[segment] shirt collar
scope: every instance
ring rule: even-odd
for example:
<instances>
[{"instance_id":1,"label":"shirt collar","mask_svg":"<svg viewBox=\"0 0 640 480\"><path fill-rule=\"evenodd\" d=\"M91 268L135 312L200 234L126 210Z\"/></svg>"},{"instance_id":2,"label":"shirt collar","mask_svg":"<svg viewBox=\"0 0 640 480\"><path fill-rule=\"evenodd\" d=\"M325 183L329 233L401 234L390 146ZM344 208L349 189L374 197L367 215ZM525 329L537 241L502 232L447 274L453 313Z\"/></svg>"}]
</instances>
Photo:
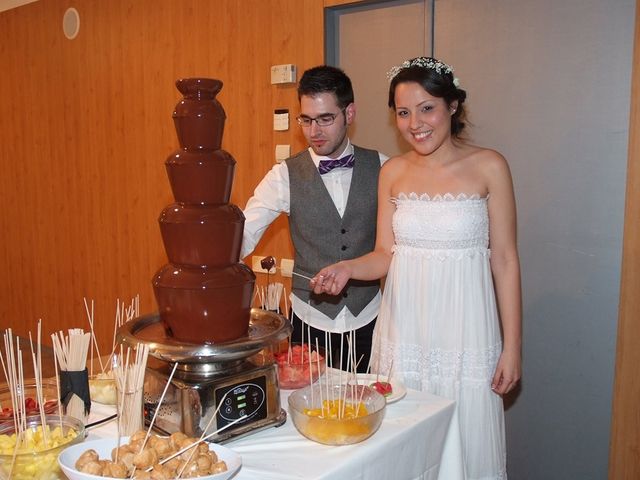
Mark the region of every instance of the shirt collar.
<instances>
[{"instance_id":1,"label":"shirt collar","mask_svg":"<svg viewBox=\"0 0 640 480\"><path fill-rule=\"evenodd\" d=\"M310 146L308 151L316 168L318 168L320 160L326 160L331 158L327 156L320 156L316 154ZM345 148L337 158L340 158L346 155L353 154L354 152L353 145L351 144L349 139L347 139L347 144Z\"/></svg>"}]
</instances>

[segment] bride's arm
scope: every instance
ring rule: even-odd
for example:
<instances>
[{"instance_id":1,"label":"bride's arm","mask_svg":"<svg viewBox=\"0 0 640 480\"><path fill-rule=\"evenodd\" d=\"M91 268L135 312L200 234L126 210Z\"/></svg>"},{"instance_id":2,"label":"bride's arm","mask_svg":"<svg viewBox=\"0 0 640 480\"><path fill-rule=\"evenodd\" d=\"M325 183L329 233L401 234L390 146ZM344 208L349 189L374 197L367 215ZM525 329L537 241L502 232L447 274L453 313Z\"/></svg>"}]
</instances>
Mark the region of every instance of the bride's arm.
<instances>
[{"instance_id":1,"label":"bride's arm","mask_svg":"<svg viewBox=\"0 0 640 480\"><path fill-rule=\"evenodd\" d=\"M516 229L516 209L511 175L506 160L495 152L490 151L486 170L489 186L489 244L491 251L491 266L503 335L503 350L492 381L492 387L496 393L503 394L511 390L521 377L521 365L522 319L520 269L517 248Z\"/></svg>"},{"instance_id":2,"label":"bride's arm","mask_svg":"<svg viewBox=\"0 0 640 480\"><path fill-rule=\"evenodd\" d=\"M311 287L315 293L328 293L334 295L339 294L350 279L365 280L373 280L381 278L387 273L392 256L391 251L394 241L392 226L392 219L395 206L391 200L391 180L390 169L393 159L385 163L380 172L378 188L378 203L376 241L374 251L354 259L342 261L324 268L318 272L310 282Z\"/></svg>"}]
</instances>

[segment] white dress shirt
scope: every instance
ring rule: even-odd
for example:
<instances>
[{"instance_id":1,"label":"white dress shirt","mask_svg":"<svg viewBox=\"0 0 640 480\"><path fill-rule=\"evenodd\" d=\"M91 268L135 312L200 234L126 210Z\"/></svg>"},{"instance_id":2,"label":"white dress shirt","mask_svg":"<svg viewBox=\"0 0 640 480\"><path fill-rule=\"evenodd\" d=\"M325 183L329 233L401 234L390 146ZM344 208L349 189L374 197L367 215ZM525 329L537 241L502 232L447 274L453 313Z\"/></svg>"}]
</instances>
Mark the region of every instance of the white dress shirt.
<instances>
[{"instance_id":1,"label":"white dress shirt","mask_svg":"<svg viewBox=\"0 0 640 480\"><path fill-rule=\"evenodd\" d=\"M254 195L250 198L244 210L245 220L243 242L241 255L242 259L251 253L270 224L282 213L289 215L290 205L289 173L285 161L273 167L255 189ZM331 319L302 300L292 293L290 296L292 308L295 314L313 327L326 331L338 333L359 328L369 323L377 316L380 304L381 296L379 291L376 297L355 317L345 305L335 319ZM340 216L343 216L346 207L353 172L353 168L336 168L320 176ZM317 168L319 161L330 158L316 155L310 147L308 151ZM349 141L343 152L337 158L353 153L353 147ZM389 158L379 153L381 165Z\"/></svg>"}]
</instances>

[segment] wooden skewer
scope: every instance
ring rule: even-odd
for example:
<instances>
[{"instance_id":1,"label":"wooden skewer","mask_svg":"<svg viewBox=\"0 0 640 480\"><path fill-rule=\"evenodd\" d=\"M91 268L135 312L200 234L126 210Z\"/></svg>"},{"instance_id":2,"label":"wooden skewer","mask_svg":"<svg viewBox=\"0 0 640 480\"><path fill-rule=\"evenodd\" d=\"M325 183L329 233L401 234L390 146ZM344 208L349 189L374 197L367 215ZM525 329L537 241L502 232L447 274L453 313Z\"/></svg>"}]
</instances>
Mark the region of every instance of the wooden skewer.
<instances>
[{"instance_id":1,"label":"wooden skewer","mask_svg":"<svg viewBox=\"0 0 640 480\"><path fill-rule=\"evenodd\" d=\"M311 393L311 405L314 406L314 390L312 378L311 367L310 363L310 385L309 385ZM302 335L301 354L301 364L304 362L302 357L304 350L304 333L305 327L304 323L301 318ZM310 346L311 342L310 333L310 324L307 324L307 337L308 335L307 341L309 349L309 363L311 362L310 355ZM321 400L320 404L322 409L322 398L320 395L320 400Z\"/></svg>"},{"instance_id":2,"label":"wooden skewer","mask_svg":"<svg viewBox=\"0 0 640 480\"><path fill-rule=\"evenodd\" d=\"M220 400L217 407L203 431L199 439L199 442L203 441L207 431L213 422L215 420L220 409L224 403L224 401L231 390L228 390L223 396ZM188 458L183 465L182 468L178 474L177 479L181 478L182 474L196 452L195 447L191 452Z\"/></svg>"},{"instance_id":3,"label":"wooden skewer","mask_svg":"<svg viewBox=\"0 0 640 480\"><path fill-rule=\"evenodd\" d=\"M158 462L161 465L181 454L200 443L200 442L205 441L217 434L227 429L248 417L246 414L234 420L228 424L213 432L192 443L171 455L165 458ZM152 471L153 466L146 469L145 471Z\"/></svg>"},{"instance_id":4,"label":"wooden skewer","mask_svg":"<svg viewBox=\"0 0 640 480\"><path fill-rule=\"evenodd\" d=\"M96 352L101 368L101 372L104 373L104 366L101 359L100 353L95 335L94 328L94 302L95 301L91 300L91 313L89 310L87 302L86 297L83 297L85 308L87 315L90 327L90 336L93 342L93 346L95 346Z\"/></svg>"},{"instance_id":5,"label":"wooden skewer","mask_svg":"<svg viewBox=\"0 0 640 480\"><path fill-rule=\"evenodd\" d=\"M323 399L323 390L321 382L319 380L318 385L318 390L320 399L321 415L322 416L324 415L325 403ZM316 336L315 340L316 346L316 352L318 349L318 339ZM316 360L317 360L317 365L318 371L320 367L319 360L319 355ZM329 403L327 403L327 416L329 413ZM328 397L327 399L326 398L327 402L329 401ZM313 388L312 386L312 390L313 392ZM310 340L309 343L311 343ZM311 363L311 358L310 361Z\"/></svg>"}]
</instances>

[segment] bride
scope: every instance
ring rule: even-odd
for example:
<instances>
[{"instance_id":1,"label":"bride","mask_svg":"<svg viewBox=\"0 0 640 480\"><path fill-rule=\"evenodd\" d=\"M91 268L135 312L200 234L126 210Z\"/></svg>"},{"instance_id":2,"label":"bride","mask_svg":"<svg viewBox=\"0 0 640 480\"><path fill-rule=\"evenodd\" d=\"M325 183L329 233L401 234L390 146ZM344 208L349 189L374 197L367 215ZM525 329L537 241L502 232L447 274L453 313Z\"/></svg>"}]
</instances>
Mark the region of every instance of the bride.
<instances>
[{"instance_id":1,"label":"bride","mask_svg":"<svg viewBox=\"0 0 640 480\"><path fill-rule=\"evenodd\" d=\"M463 140L466 92L460 88L450 66L432 57L418 57L390 70L389 106L394 110L397 129L413 149L387 161L381 170L378 189L377 237L374 251L356 259L343 261L323 268L309 283L316 293L339 294L349 279L369 280L388 275L374 337L373 370L386 373L393 364L394 376L410 387L456 400L453 428L459 428L467 479L506 479L506 454L502 395L513 389L521 377L521 302L519 261L516 243L516 210L511 176L506 160L498 152L469 144Z\"/></svg>"}]
</instances>

